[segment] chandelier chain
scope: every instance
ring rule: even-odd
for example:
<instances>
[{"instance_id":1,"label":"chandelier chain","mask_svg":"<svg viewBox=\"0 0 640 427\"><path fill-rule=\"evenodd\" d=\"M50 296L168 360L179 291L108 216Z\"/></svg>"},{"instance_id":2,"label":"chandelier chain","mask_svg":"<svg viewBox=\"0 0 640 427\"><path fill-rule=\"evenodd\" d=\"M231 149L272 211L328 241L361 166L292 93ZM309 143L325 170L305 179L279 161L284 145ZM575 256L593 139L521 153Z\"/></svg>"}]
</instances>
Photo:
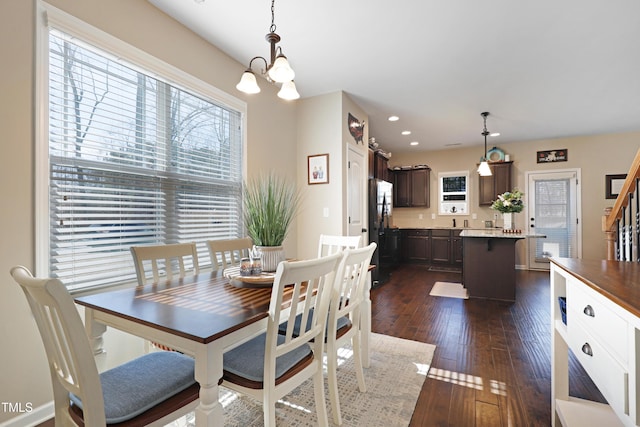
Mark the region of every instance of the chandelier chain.
<instances>
[{"instance_id":1,"label":"chandelier chain","mask_svg":"<svg viewBox=\"0 0 640 427\"><path fill-rule=\"evenodd\" d=\"M275 5L275 0L272 0L271 9L272 20L271 22L270 31L271 33L275 33L276 29L276 26L274 22L275 20L275 8L274 3Z\"/></svg>"}]
</instances>

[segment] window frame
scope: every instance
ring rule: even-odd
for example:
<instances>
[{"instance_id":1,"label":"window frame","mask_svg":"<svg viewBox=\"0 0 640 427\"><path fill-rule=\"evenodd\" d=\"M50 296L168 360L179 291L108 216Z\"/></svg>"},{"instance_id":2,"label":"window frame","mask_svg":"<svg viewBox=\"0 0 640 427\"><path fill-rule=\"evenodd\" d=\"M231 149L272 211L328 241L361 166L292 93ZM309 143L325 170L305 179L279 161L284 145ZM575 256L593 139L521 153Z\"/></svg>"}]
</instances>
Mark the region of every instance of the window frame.
<instances>
[{"instance_id":1,"label":"window frame","mask_svg":"<svg viewBox=\"0 0 640 427\"><path fill-rule=\"evenodd\" d=\"M36 108L36 119L34 136L35 166L34 183L35 201L35 275L48 275L50 234L49 221L49 40L49 28L53 27L100 49L116 58L121 58L129 66L133 65L146 74L152 75L170 84L222 106L239 112L241 119L242 181L246 181L247 159L247 103L191 75L180 69L157 58L44 2L39 1L36 28L36 46L34 95ZM79 288L72 292L83 292L88 290ZM118 285L104 285L109 287Z\"/></svg>"}]
</instances>

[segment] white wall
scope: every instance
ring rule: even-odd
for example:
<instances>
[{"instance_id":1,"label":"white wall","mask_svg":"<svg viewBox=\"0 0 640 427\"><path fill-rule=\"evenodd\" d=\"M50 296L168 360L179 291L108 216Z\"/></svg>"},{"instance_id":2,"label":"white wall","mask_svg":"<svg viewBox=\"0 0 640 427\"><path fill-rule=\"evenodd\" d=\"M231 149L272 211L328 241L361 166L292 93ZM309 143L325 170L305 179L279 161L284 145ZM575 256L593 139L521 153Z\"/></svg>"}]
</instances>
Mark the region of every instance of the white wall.
<instances>
[{"instance_id":1,"label":"white wall","mask_svg":"<svg viewBox=\"0 0 640 427\"><path fill-rule=\"evenodd\" d=\"M342 91L309 98L299 101L297 115L297 147L298 183L302 191L304 207L298 218L298 258L312 258L317 256L317 243L320 234L347 234L347 204L346 200L347 172L346 166L347 152L347 145L354 145L355 141L348 131L347 118L349 111L360 120L367 120L365 113ZM329 154L329 183L308 185L307 174L307 163L308 155ZM366 147L367 135L366 130L363 139L365 145L358 145L365 154L364 158L366 163Z\"/></svg>"}]
</instances>

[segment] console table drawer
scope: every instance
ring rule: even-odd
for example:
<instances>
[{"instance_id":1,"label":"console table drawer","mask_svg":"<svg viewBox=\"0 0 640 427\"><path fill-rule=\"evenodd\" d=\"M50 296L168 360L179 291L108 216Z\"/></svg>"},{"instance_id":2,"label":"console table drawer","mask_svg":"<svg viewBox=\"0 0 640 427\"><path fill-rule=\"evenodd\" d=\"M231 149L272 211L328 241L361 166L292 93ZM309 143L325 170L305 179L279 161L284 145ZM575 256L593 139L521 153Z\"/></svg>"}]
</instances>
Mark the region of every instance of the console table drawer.
<instances>
[{"instance_id":1,"label":"console table drawer","mask_svg":"<svg viewBox=\"0 0 640 427\"><path fill-rule=\"evenodd\" d=\"M585 286L570 280L567 287L567 324L571 335L573 326L577 324L584 328L591 335L597 338L602 346L606 348L622 365L627 366L628 362L628 323L605 305L604 297Z\"/></svg>"},{"instance_id":2,"label":"console table drawer","mask_svg":"<svg viewBox=\"0 0 640 427\"><path fill-rule=\"evenodd\" d=\"M607 400L609 404L615 411L619 413L629 414L629 382L628 373L624 367L613 358L605 349L601 343L578 324L574 323L568 336L568 345L585 370L593 380Z\"/></svg>"}]
</instances>

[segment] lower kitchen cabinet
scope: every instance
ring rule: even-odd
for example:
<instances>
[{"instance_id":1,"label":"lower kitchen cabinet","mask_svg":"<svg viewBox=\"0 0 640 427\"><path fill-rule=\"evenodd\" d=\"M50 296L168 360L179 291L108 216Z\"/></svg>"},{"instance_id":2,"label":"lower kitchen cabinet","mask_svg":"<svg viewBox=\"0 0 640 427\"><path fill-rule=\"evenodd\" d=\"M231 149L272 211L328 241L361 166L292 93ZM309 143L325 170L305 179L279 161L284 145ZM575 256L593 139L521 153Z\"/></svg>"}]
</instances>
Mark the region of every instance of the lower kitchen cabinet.
<instances>
[{"instance_id":1,"label":"lower kitchen cabinet","mask_svg":"<svg viewBox=\"0 0 640 427\"><path fill-rule=\"evenodd\" d=\"M402 260L406 262L417 262L426 263L430 262L431 257L430 253L431 249L430 240L430 230L426 229L403 229L401 232Z\"/></svg>"},{"instance_id":2,"label":"lower kitchen cabinet","mask_svg":"<svg viewBox=\"0 0 640 427\"><path fill-rule=\"evenodd\" d=\"M462 230L454 229L452 232L452 265L462 267L463 257L463 240L460 234Z\"/></svg>"},{"instance_id":3,"label":"lower kitchen cabinet","mask_svg":"<svg viewBox=\"0 0 640 427\"><path fill-rule=\"evenodd\" d=\"M451 243L451 230L447 229L433 229L431 232L431 264L437 265L450 264L452 259Z\"/></svg>"},{"instance_id":4,"label":"lower kitchen cabinet","mask_svg":"<svg viewBox=\"0 0 640 427\"><path fill-rule=\"evenodd\" d=\"M402 246L402 261L409 263L417 263L436 266L451 267L461 267L462 263L462 240L460 236L461 229L447 229L439 228L437 229L402 229L401 248Z\"/></svg>"}]
</instances>

